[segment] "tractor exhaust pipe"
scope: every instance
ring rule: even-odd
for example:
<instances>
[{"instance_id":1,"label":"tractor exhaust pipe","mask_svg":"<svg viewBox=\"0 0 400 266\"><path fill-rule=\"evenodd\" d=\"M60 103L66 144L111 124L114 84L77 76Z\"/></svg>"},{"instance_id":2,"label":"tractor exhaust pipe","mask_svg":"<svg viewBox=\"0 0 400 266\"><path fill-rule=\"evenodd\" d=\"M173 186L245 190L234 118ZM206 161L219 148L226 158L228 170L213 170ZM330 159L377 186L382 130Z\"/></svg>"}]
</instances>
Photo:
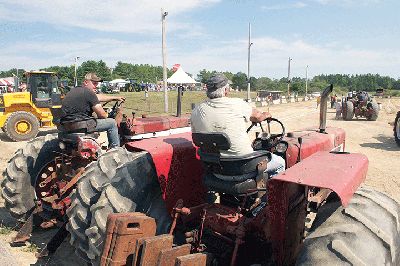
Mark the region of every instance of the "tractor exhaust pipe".
<instances>
[{"instance_id":1,"label":"tractor exhaust pipe","mask_svg":"<svg viewBox=\"0 0 400 266\"><path fill-rule=\"evenodd\" d=\"M182 86L178 86L177 92L178 90L177 101L177 112L176 116L179 117L181 117L182 97L182 92L183 88Z\"/></svg>"},{"instance_id":2,"label":"tractor exhaust pipe","mask_svg":"<svg viewBox=\"0 0 400 266\"><path fill-rule=\"evenodd\" d=\"M329 94L333 91L333 84L330 84L329 86L322 91L320 102L320 121L319 132L321 133L325 133L326 125L327 106L327 102Z\"/></svg>"}]
</instances>

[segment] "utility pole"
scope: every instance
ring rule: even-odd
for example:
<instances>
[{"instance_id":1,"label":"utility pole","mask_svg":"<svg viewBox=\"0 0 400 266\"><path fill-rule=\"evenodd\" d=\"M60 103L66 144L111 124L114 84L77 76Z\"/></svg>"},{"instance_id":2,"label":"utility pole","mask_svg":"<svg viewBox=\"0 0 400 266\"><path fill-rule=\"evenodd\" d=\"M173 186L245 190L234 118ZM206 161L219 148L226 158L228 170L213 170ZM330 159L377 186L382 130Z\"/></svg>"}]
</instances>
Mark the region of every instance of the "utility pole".
<instances>
[{"instance_id":1,"label":"utility pole","mask_svg":"<svg viewBox=\"0 0 400 266\"><path fill-rule=\"evenodd\" d=\"M166 17L168 14L168 12L165 12L163 8L161 9L162 29L162 51L163 71L163 79L164 99L164 112L167 113L168 113L168 103L167 84L167 77L166 58L166 43L165 28L166 20L165 22Z\"/></svg>"},{"instance_id":2,"label":"utility pole","mask_svg":"<svg viewBox=\"0 0 400 266\"><path fill-rule=\"evenodd\" d=\"M17 67L16 70L16 77L14 77L14 91L18 91L19 83L19 75L18 77L19 73L19 69Z\"/></svg>"},{"instance_id":3,"label":"utility pole","mask_svg":"<svg viewBox=\"0 0 400 266\"><path fill-rule=\"evenodd\" d=\"M306 67L306 74L305 89L305 97L307 97L308 82L308 64Z\"/></svg>"},{"instance_id":4,"label":"utility pole","mask_svg":"<svg viewBox=\"0 0 400 266\"><path fill-rule=\"evenodd\" d=\"M288 62L288 81L287 79L288 87L288 98L290 95L290 85L291 81L290 78L290 63L292 59L289 57Z\"/></svg>"},{"instance_id":5,"label":"utility pole","mask_svg":"<svg viewBox=\"0 0 400 266\"><path fill-rule=\"evenodd\" d=\"M74 62L74 84L76 88L78 83L77 78L77 62L80 57L75 57Z\"/></svg>"},{"instance_id":6,"label":"utility pole","mask_svg":"<svg viewBox=\"0 0 400 266\"><path fill-rule=\"evenodd\" d=\"M249 22L248 35L248 57L247 74L247 102L249 102L251 101L250 92L250 58L250 49L253 44L252 42L251 44L251 25Z\"/></svg>"},{"instance_id":7,"label":"utility pole","mask_svg":"<svg viewBox=\"0 0 400 266\"><path fill-rule=\"evenodd\" d=\"M113 74L114 68L110 67L112 68L108 68L110 69L111 79L112 81L113 79Z\"/></svg>"}]
</instances>

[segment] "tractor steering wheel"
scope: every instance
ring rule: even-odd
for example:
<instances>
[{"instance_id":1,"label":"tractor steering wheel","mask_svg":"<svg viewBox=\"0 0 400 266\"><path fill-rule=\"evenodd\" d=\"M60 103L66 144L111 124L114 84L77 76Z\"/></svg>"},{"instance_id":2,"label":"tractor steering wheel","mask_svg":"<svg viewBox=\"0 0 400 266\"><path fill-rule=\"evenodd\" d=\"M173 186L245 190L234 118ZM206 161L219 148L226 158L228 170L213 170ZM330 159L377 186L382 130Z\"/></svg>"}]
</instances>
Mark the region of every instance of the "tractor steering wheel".
<instances>
[{"instance_id":1,"label":"tractor steering wheel","mask_svg":"<svg viewBox=\"0 0 400 266\"><path fill-rule=\"evenodd\" d=\"M121 104L122 106L123 101L115 101L115 103L112 108L108 108L107 112L108 114L108 118L112 118L115 119L119 111Z\"/></svg>"},{"instance_id":2,"label":"tractor steering wheel","mask_svg":"<svg viewBox=\"0 0 400 266\"><path fill-rule=\"evenodd\" d=\"M246 132L248 133L255 125L259 125L261 129L261 133L259 133L254 141L253 140L252 146L254 150L269 150L274 147L282 140L285 135L285 128L282 122L279 120L275 118L266 118L268 119L263 120L267 122L267 132L262 126L261 122L255 123L255 122L248 128ZM275 122L279 124L281 128L281 133L277 134L271 134L270 131L270 124L271 122Z\"/></svg>"}]
</instances>

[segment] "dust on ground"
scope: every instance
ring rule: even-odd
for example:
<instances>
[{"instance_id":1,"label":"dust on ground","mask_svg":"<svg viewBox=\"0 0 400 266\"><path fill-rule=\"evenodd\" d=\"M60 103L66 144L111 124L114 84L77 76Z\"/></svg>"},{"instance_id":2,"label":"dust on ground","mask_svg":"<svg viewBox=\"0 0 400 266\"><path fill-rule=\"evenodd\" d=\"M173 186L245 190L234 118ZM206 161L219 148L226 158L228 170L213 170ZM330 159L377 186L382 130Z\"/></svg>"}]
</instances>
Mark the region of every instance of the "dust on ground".
<instances>
[{"instance_id":1,"label":"dust on ground","mask_svg":"<svg viewBox=\"0 0 400 266\"><path fill-rule=\"evenodd\" d=\"M349 121L335 120L335 110L328 108L327 121L327 126L340 127L346 131L346 151L365 154L369 160L369 170L365 184L388 194L400 202L400 148L396 145L393 135L393 127L387 123L394 121L397 111L400 111L400 98L393 99L377 99L377 103L381 103L381 110L377 121L368 121L362 118ZM301 102L263 107L266 111L268 108L272 115L282 121L286 128L286 132L319 126L319 109L316 109L316 100ZM4 247L0 252L9 254L15 260L17 265L82 265L86 264L75 255L71 247L66 240L53 257L43 260L37 260L32 252L28 252L26 247L11 247L3 242L9 242L17 232L13 231L9 234L0 234L0 245ZM25 146L27 142L10 142L2 132L0 138L0 170L3 171L6 167L8 161L16 150ZM44 247L46 243L57 230L38 230L34 232L31 242L40 249ZM10 217L4 206L4 200L0 198L0 222L3 227L15 228L15 220ZM55 133L54 129L41 131L40 135Z\"/></svg>"}]
</instances>

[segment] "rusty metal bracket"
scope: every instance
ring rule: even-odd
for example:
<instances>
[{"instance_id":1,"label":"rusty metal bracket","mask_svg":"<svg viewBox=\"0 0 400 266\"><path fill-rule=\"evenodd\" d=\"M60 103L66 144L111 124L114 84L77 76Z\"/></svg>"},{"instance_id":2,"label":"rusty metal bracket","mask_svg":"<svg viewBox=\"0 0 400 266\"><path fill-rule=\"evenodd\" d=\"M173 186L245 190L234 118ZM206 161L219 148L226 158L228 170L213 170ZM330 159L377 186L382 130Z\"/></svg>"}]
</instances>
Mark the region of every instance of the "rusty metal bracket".
<instances>
[{"instance_id":1,"label":"rusty metal bracket","mask_svg":"<svg viewBox=\"0 0 400 266\"><path fill-rule=\"evenodd\" d=\"M85 169L84 167L80 167L78 170L77 174L60 190L58 194L54 194L54 195L42 198L42 200L49 203L53 203L58 199L62 198L63 195L76 184L79 179L83 173ZM57 205L56 205L52 207L55 209L57 209Z\"/></svg>"},{"instance_id":2,"label":"rusty metal bracket","mask_svg":"<svg viewBox=\"0 0 400 266\"><path fill-rule=\"evenodd\" d=\"M316 194L312 195L310 195L308 200L309 202L314 204L314 206L310 205L310 207L314 208L315 210L319 208L321 206L331 193L332 191L329 189L320 189Z\"/></svg>"},{"instance_id":3,"label":"rusty metal bracket","mask_svg":"<svg viewBox=\"0 0 400 266\"><path fill-rule=\"evenodd\" d=\"M32 231L33 231L33 221L34 215L42 210L40 206L37 205L31 209L28 213L30 213L28 218L21 228L19 230L17 234L12 240L10 243L11 246L18 246L25 245L25 242L30 239Z\"/></svg>"},{"instance_id":4,"label":"rusty metal bracket","mask_svg":"<svg viewBox=\"0 0 400 266\"><path fill-rule=\"evenodd\" d=\"M176 202L175 206L172 211L173 221L170 229L169 234L172 235L175 229L178 217L179 217L181 210L183 207L183 201L184 200L180 199Z\"/></svg>"}]
</instances>

